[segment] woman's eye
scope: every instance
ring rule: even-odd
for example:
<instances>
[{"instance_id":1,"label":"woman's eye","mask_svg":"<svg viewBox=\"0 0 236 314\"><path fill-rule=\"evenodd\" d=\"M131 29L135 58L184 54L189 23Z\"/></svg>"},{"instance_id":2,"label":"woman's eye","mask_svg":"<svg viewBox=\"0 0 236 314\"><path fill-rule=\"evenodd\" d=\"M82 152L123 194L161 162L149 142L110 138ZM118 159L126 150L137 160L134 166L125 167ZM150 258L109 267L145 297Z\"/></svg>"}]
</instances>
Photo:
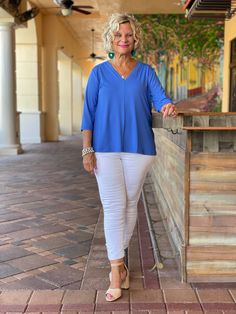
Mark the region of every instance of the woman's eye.
<instances>
[{"instance_id":1,"label":"woman's eye","mask_svg":"<svg viewBox=\"0 0 236 314\"><path fill-rule=\"evenodd\" d=\"M115 35L114 33L114 38L116 38L117 39L122 37L122 34L118 33L116 33ZM133 34L128 34L124 36L127 38L132 38L133 36Z\"/></svg>"}]
</instances>

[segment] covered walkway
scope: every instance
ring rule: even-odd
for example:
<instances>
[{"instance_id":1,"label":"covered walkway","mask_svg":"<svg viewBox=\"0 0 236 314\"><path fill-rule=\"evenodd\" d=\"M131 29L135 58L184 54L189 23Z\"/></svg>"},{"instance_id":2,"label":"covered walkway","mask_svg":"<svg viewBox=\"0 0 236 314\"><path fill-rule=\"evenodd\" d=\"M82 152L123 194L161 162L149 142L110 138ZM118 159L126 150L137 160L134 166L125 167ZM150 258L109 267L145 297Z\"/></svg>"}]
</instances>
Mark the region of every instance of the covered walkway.
<instances>
[{"instance_id":1,"label":"covered walkway","mask_svg":"<svg viewBox=\"0 0 236 314\"><path fill-rule=\"evenodd\" d=\"M181 283L177 275L177 267L155 203L152 188L152 183L148 177L144 187L158 236L161 253L166 257L163 270L150 271L154 263L146 218L141 200L139 204L139 214L137 227L128 254L128 260L131 273L131 287L129 291L124 291L123 296L117 303L106 303L104 293L109 284L108 279L109 266L106 255L102 222L103 218L95 178L85 173L82 166L81 151L81 139L75 136L64 138L57 142L29 145L24 145L25 154L16 156L1 157L0 162L0 313L112 313L193 314L209 313L216 314L221 313L236 314L236 284L191 284Z\"/></svg>"}]
</instances>

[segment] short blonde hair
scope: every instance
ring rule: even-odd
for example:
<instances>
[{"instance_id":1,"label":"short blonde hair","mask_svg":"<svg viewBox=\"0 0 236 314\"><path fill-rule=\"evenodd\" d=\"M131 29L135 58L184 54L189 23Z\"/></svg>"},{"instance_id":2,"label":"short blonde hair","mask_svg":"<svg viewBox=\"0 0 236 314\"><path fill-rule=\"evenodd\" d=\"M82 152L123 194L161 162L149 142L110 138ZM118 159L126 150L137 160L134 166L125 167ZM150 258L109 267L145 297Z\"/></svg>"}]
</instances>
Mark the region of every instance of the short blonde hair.
<instances>
[{"instance_id":1,"label":"short blonde hair","mask_svg":"<svg viewBox=\"0 0 236 314\"><path fill-rule=\"evenodd\" d=\"M116 13L112 14L108 22L107 23L102 36L104 44L104 48L106 52L112 52L113 50L112 46L112 42L114 39L114 33L119 30L119 28L120 24L129 23L132 29L135 43L134 44L134 49L135 51L140 47L141 43L141 36L142 36L140 24L139 23L133 15L130 15L126 13Z\"/></svg>"}]
</instances>

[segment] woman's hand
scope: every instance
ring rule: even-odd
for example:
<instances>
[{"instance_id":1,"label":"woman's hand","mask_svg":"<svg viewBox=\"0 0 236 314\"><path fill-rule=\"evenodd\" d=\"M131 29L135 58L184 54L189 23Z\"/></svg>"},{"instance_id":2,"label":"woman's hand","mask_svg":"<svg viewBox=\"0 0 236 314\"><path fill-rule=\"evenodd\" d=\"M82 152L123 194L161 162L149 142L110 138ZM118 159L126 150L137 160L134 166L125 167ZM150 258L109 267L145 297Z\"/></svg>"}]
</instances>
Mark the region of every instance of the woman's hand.
<instances>
[{"instance_id":1,"label":"woman's hand","mask_svg":"<svg viewBox=\"0 0 236 314\"><path fill-rule=\"evenodd\" d=\"M161 110L162 113L164 118L169 117L176 117L177 115L176 106L170 103L169 103L165 105L164 105Z\"/></svg>"},{"instance_id":2,"label":"woman's hand","mask_svg":"<svg viewBox=\"0 0 236 314\"><path fill-rule=\"evenodd\" d=\"M84 155L83 159L83 163L84 169L88 172L92 174L94 174L94 169L96 169L96 157L94 153L89 153L85 155Z\"/></svg>"}]
</instances>

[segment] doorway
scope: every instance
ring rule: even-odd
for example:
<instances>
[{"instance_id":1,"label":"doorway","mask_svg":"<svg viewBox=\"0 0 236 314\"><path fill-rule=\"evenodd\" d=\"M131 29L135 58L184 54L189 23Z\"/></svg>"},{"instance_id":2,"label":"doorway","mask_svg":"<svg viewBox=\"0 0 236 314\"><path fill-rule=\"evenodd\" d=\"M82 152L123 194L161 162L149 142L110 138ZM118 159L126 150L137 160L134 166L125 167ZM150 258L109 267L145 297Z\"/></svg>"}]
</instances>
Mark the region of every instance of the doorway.
<instances>
[{"instance_id":1,"label":"doorway","mask_svg":"<svg viewBox=\"0 0 236 314\"><path fill-rule=\"evenodd\" d=\"M231 50L230 69L230 98L229 111L232 112L236 112L236 37L235 39L231 41Z\"/></svg>"},{"instance_id":2,"label":"doorway","mask_svg":"<svg viewBox=\"0 0 236 314\"><path fill-rule=\"evenodd\" d=\"M82 108L82 75L80 67L77 64L73 63L73 60L61 51L58 51L58 79L59 101L59 109L58 113L59 131L59 135L64 136L70 136L80 131L81 116Z\"/></svg>"}]
</instances>

